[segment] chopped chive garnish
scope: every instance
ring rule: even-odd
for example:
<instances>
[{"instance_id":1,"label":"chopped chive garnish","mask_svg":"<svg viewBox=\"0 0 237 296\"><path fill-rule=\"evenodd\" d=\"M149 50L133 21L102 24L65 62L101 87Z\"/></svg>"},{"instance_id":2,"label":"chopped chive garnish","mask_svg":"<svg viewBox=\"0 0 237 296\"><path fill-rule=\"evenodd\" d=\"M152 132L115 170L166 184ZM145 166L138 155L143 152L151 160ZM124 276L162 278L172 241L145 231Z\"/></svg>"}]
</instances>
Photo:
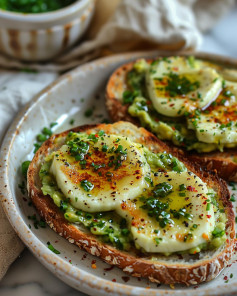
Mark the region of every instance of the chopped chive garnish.
<instances>
[{"instance_id":1,"label":"chopped chive garnish","mask_svg":"<svg viewBox=\"0 0 237 296\"><path fill-rule=\"evenodd\" d=\"M87 117L91 117L93 114L93 109L91 108L89 109L87 109L84 114L86 118Z\"/></svg>"},{"instance_id":2,"label":"chopped chive garnish","mask_svg":"<svg viewBox=\"0 0 237 296\"><path fill-rule=\"evenodd\" d=\"M49 249L56 254L60 254L60 251L59 251L53 247L53 245L49 242L47 242L48 248Z\"/></svg>"},{"instance_id":3,"label":"chopped chive garnish","mask_svg":"<svg viewBox=\"0 0 237 296\"><path fill-rule=\"evenodd\" d=\"M27 177L27 173L29 166L31 162L32 161L24 161L21 166L21 170L22 174L26 179Z\"/></svg>"},{"instance_id":4,"label":"chopped chive garnish","mask_svg":"<svg viewBox=\"0 0 237 296\"><path fill-rule=\"evenodd\" d=\"M211 208L211 203L207 203L206 210L207 211L209 211Z\"/></svg>"},{"instance_id":5,"label":"chopped chive garnish","mask_svg":"<svg viewBox=\"0 0 237 296\"><path fill-rule=\"evenodd\" d=\"M50 123L50 128L52 128L58 124L57 122L54 122Z\"/></svg>"},{"instance_id":6,"label":"chopped chive garnish","mask_svg":"<svg viewBox=\"0 0 237 296\"><path fill-rule=\"evenodd\" d=\"M87 180L83 180L82 182L81 180L81 187L87 192L91 191L94 187L94 186L91 182Z\"/></svg>"}]
</instances>

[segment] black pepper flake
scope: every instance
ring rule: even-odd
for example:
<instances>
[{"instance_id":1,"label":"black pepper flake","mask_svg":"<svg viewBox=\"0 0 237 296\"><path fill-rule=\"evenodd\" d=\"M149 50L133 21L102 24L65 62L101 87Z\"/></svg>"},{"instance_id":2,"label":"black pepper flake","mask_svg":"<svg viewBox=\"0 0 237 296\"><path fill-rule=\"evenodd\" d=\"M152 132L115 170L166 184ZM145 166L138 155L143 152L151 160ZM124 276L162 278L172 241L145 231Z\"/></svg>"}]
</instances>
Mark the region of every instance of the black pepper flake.
<instances>
[{"instance_id":1,"label":"black pepper flake","mask_svg":"<svg viewBox=\"0 0 237 296\"><path fill-rule=\"evenodd\" d=\"M186 221L183 222L186 228L187 227L189 226L189 223Z\"/></svg>"}]
</instances>

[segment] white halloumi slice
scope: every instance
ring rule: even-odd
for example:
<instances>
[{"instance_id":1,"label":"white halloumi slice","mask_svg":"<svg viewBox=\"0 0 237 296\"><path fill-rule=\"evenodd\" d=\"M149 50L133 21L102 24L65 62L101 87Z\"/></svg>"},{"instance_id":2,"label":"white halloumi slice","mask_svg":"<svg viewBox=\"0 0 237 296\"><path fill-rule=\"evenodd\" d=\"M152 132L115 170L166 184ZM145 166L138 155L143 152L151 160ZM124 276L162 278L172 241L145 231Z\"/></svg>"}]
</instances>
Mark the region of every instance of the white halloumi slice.
<instances>
[{"instance_id":1,"label":"white halloumi slice","mask_svg":"<svg viewBox=\"0 0 237 296\"><path fill-rule=\"evenodd\" d=\"M204 109L213 101L214 101L221 91L222 79L215 69L194 67L190 65L187 58L183 57L174 57L166 59L161 59L150 66L149 70L146 71L146 86L151 102L158 113L172 117L177 117L181 116L187 112L191 112L197 108Z\"/></svg>"},{"instance_id":2,"label":"white halloumi slice","mask_svg":"<svg viewBox=\"0 0 237 296\"><path fill-rule=\"evenodd\" d=\"M141 145L132 143L130 140L124 137L112 135L104 135L93 142L85 138L81 141L89 143L89 149L86 153L81 161L76 160L74 156L70 153L70 147L67 145L62 146L60 150L55 153L51 167L51 172L54 176L58 185L65 197L69 199L72 206L78 209L90 212L94 212L114 210L122 200L132 199L139 195L147 185L144 179L145 175L150 172L150 166L148 165ZM74 150L78 149L75 145ZM77 145L80 146L80 141Z\"/></svg>"},{"instance_id":3,"label":"white halloumi slice","mask_svg":"<svg viewBox=\"0 0 237 296\"><path fill-rule=\"evenodd\" d=\"M188 117L188 128L196 130L196 135L199 141L207 143L215 143L220 144L233 143L237 143L237 83L230 82L226 82L226 86L216 100L204 111L195 114Z\"/></svg>"},{"instance_id":4,"label":"white halloumi slice","mask_svg":"<svg viewBox=\"0 0 237 296\"><path fill-rule=\"evenodd\" d=\"M117 210L118 214L126 219L130 225L133 238L137 246L148 252L170 253L171 252L184 251L198 246L212 239L211 233L214 229L215 225L214 208L209 198L207 186L199 177L189 171L180 173L170 172L166 173L162 172L153 177L153 189L149 189L140 196L133 200L125 200ZM159 196L158 186L165 186L168 184L172 186L170 193L165 196Z\"/></svg>"}]
</instances>

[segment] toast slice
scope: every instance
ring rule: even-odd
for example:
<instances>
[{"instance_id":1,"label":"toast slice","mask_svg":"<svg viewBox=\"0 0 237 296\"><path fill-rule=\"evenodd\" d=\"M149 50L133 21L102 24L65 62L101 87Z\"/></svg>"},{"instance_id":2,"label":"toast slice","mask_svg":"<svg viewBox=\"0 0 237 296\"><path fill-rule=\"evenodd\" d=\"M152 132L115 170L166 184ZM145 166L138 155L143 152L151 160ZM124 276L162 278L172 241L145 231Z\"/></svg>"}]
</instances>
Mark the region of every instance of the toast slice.
<instances>
[{"instance_id":1,"label":"toast slice","mask_svg":"<svg viewBox=\"0 0 237 296\"><path fill-rule=\"evenodd\" d=\"M112 122L123 120L124 121L128 121L137 125L137 126L141 126L139 119L131 116L128 112L129 104L123 104L123 94L125 90L130 88L127 84L127 75L129 71L131 71L135 62L131 62L121 66L113 72L107 84L106 91L106 106ZM223 152L218 151L206 153L199 153L195 151L191 151L187 152L188 157L193 161L199 163L203 168L207 168L209 170L216 170L221 178L227 181L232 181L237 182L237 148L233 148L229 149L225 148ZM150 64L153 60L145 60ZM172 146L172 142L168 141L167 143ZM219 67L221 71L223 69L219 66L215 65L215 67Z\"/></svg>"},{"instance_id":2,"label":"toast slice","mask_svg":"<svg viewBox=\"0 0 237 296\"><path fill-rule=\"evenodd\" d=\"M162 152L172 153L176 157L185 164L188 170L193 172L211 188L217 192L218 198L218 203L222 204L227 218L225 229L227 236L225 243L220 247L214 250L202 251L198 254L194 255L184 254L185 255L175 254L168 256L155 253L150 254L138 251L135 247L128 251L122 251L107 243L102 242L94 235L89 232L83 225L70 223L64 218L64 214L54 203L52 198L48 195L44 195L41 189L42 185L39 176L39 172L42 164L45 160L45 157L54 151L58 150L64 143L69 131L54 135L46 141L36 153L28 169L27 184L28 192L35 206L39 213L53 230L68 240L91 254L99 257L106 262L120 268L125 272L133 276L140 277L145 277L154 282L166 284L171 284L178 283L188 285L198 284L204 281L209 281L216 277L224 267L228 264L233 252L235 232L234 227L234 215L228 189L225 182L217 176L216 172L209 172L205 171L185 157L185 155L182 151L174 150L145 129L126 122L118 122L114 124L87 125L72 129L73 132L83 132L88 134L97 133L102 130L107 134L121 135L129 138L131 141L142 144L155 153Z\"/></svg>"}]
</instances>

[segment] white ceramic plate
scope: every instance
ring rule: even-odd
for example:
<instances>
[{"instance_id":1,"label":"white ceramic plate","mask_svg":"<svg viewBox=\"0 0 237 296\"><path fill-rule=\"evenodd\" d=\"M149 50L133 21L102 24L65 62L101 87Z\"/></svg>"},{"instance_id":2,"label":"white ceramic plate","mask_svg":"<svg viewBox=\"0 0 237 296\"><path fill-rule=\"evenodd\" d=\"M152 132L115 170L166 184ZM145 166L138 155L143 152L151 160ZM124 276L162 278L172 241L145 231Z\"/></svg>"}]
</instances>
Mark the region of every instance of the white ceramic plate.
<instances>
[{"instance_id":1,"label":"white ceramic plate","mask_svg":"<svg viewBox=\"0 0 237 296\"><path fill-rule=\"evenodd\" d=\"M27 246L44 265L62 280L73 287L90 295L145 295L214 295L233 294L237 293L237 264L233 264L225 269L214 281L197 286L188 287L176 286L174 290L167 286L150 283L146 280L129 277L116 267L108 271L109 266L96 257L87 254L58 235L48 227L35 229L33 221L27 217L36 213L34 208L28 205L29 200L19 191L18 184L22 181L19 167L23 161L33 157L32 151L36 136L44 126L48 126L52 122L58 121L55 131L59 132L72 127L69 123L71 119L75 119L73 126L84 124L100 122L107 117L104 101L104 91L107 80L112 71L121 64L141 56L157 55L153 53L143 53L119 55L95 61L82 66L65 75L39 94L31 103L22 110L12 124L6 135L2 148L0 166L0 189L3 206L9 220L20 237ZM199 56L234 64L237 68L237 61L230 60L215 56L199 55ZM61 253L57 255L48 249L47 242L51 243ZM89 118L85 116L85 110L93 108L93 115ZM92 264L96 261L96 269L92 269Z\"/></svg>"}]
</instances>

